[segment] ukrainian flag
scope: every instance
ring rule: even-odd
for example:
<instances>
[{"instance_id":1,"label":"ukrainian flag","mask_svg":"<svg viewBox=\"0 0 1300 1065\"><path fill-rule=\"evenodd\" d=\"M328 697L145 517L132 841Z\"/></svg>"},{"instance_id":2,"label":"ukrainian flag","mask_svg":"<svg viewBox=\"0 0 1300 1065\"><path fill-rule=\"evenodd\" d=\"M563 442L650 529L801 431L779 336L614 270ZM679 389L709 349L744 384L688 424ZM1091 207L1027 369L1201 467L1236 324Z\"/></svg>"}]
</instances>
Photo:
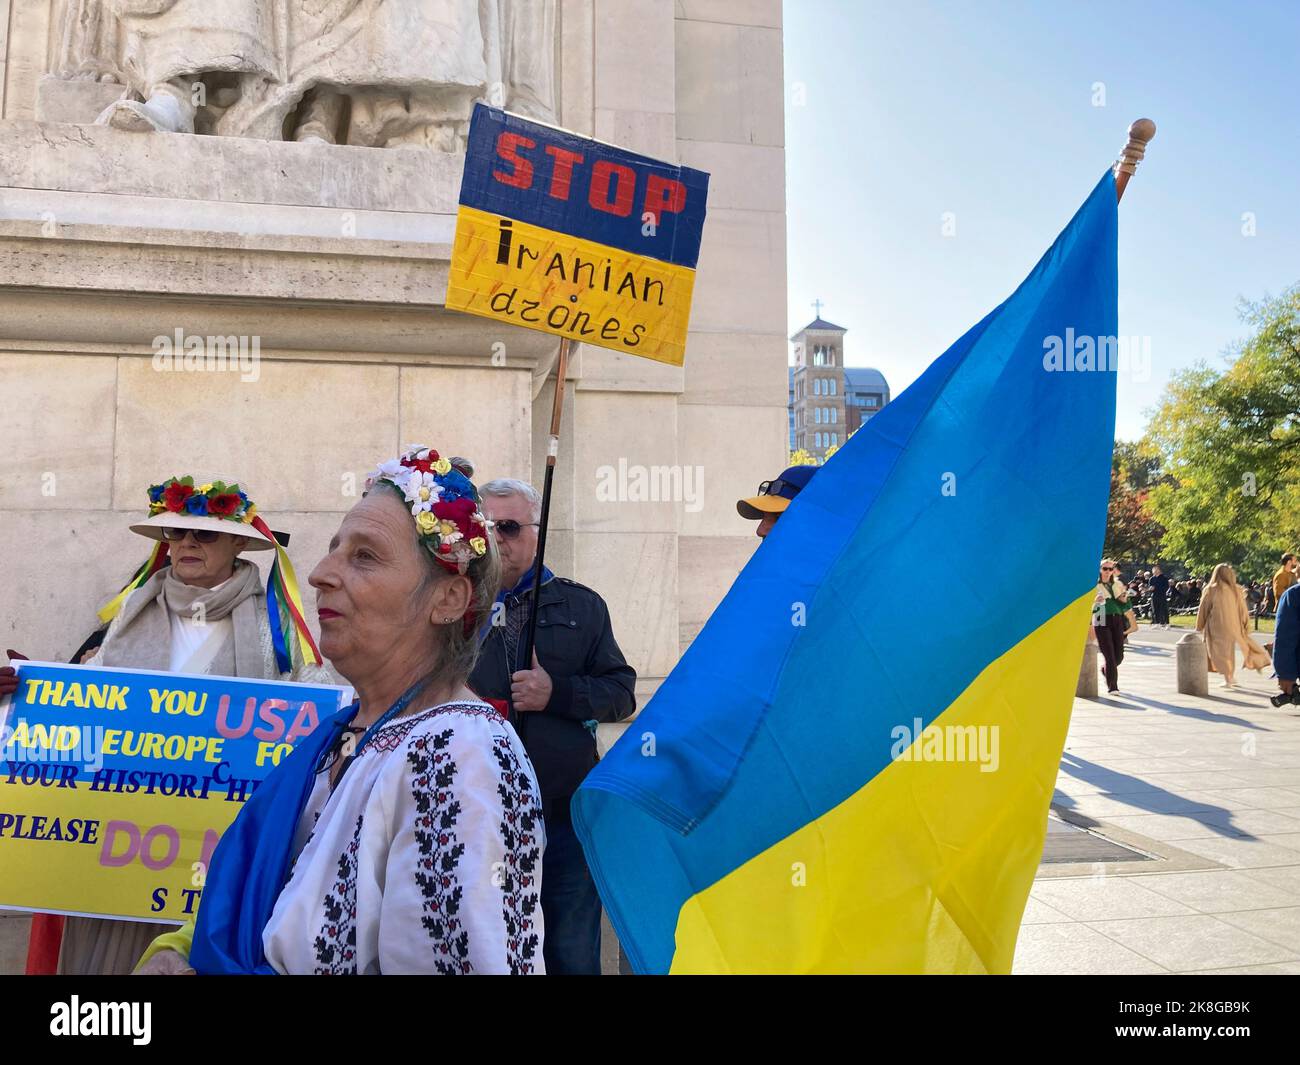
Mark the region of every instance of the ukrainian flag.
<instances>
[{"instance_id":1,"label":"ukrainian flag","mask_svg":"<svg viewBox=\"0 0 1300 1065\"><path fill-rule=\"evenodd\" d=\"M1114 178L1109 172L1018 290L941 355L916 382L850 439L784 514L650 704L587 779L573 800L573 817L606 908L635 970L650 973L1005 973L1010 970L1019 923L1043 844L1048 808L1066 735L1104 537L1114 432L1115 372L1093 360L1117 334L1117 204Z\"/></svg>"}]
</instances>

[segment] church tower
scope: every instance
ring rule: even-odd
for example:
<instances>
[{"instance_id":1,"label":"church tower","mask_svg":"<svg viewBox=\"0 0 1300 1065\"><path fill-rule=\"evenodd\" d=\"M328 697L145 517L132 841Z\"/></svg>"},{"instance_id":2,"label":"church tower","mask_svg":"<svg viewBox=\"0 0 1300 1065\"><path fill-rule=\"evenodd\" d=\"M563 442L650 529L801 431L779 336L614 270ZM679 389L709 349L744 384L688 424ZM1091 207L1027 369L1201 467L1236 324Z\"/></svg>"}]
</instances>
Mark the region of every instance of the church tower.
<instances>
[{"instance_id":1,"label":"church tower","mask_svg":"<svg viewBox=\"0 0 1300 1065\"><path fill-rule=\"evenodd\" d=\"M820 317L820 301L816 305L818 315L813 321L791 337L794 347L794 364L792 378L793 445L810 453L820 464L830 447L844 445L848 431L845 414L843 338L847 330Z\"/></svg>"}]
</instances>

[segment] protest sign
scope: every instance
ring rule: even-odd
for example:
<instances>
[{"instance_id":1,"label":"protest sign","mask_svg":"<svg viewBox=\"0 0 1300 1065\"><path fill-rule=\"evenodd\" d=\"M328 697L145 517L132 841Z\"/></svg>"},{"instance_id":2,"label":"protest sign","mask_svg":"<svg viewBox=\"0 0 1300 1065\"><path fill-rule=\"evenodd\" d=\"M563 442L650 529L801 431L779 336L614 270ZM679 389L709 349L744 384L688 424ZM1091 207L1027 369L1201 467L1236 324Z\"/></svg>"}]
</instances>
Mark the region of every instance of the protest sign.
<instances>
[{"instance_id":1,"label":"protest sign","mask_svg":"<svg viewBox=\"0 0 1300 1065\"><path fill-rule=\"evenodd\" d=\"M479 104L472 117L446 300L446 307L678 366L683 362L691 299L705 213L709 174L657 160Z\"/></svg>"},{"instance_id":2,"label":"protest sign","mask_svg":"<svg viewBox=\"0 0 1300 1065\"><path fill-rule=\"evenodd\" d=\"M302 738L339 710L348 688L20 661L18 691L0 705L0 907L181 923L196 912L206 870L218 839L259 784Z\"/></svg>"}]
</instances>

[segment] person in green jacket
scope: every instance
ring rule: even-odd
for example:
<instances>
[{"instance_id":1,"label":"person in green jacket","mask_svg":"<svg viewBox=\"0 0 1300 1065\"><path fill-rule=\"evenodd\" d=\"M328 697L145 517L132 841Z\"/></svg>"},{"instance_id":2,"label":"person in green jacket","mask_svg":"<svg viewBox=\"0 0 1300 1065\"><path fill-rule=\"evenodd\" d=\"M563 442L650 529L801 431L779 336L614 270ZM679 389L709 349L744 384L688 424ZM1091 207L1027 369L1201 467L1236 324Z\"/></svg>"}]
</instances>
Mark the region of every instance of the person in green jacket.
<instances>
[{"instance_id":1,"label":"person in green jacket","mask_svg":"<svg viewBox=\"0 0 1300 1065\"><path fill-rule=\"evenodd\" d=\"M1113 560L1104 559L1101 564L1092 616L1092 630L1104 659L1103 669L1109 694L1118 693L1118 668L1123 659L1124 635L1126 629L1125 614L1129 608L1126 586L1117 578L1118 566Z\"/></svg>"}]
</instances>

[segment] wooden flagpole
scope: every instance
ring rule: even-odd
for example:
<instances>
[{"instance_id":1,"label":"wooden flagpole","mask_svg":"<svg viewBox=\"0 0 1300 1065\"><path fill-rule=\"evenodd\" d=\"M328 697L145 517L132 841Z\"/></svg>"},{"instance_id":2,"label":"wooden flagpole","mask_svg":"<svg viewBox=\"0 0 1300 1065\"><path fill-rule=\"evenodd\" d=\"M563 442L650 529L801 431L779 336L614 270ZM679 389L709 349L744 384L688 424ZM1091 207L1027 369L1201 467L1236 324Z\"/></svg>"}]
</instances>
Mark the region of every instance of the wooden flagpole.
<instances>
[{"instance_id":1,"label":"wooden flagpole","mask_svg":"<svg viewBox=\"0 0 1300 1065\"><path fill-rule=\"evenodd\" d=\"M536 555L534 564L528 623L520 661L515 667L519 670L531 669L536 634L540 585L543 569L553 481L559 446L559 438L571 341L567 338L561 338L556 366L556 380L547 450L546 467Z\"/></svg>"},{"instance_id":2,"label":"wooden flagpole","mask_svg":"<svg viewBox=\"0 0 1300 1065\"><path fill-rule=\"evenodd\" d=\"M1113 168L1116 178L1117 202L1121 200L1130 178L1136 171L1137 166L1144 157L1146 146L1154 138L1156 131L1156 124L1150 119L1143 118L1137 120L1130 125L1128 132L1128 140Z\"/></svg>"}]
</instances>

